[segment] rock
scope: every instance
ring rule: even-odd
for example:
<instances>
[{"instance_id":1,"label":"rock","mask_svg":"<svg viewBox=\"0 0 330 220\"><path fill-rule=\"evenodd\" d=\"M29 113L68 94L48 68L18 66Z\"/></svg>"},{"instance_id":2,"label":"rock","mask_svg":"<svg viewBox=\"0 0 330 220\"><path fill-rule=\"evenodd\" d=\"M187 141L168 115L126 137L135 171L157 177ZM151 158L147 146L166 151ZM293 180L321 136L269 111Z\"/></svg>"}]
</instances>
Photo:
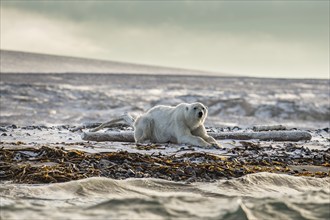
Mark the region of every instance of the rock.
<instances>
[{"instance_id":1,"label":"rock","mask_svg":"<svg viewBox=\"0 0 330 220\"><path fill-rule=\"evenodd\" d=\"M142 172L143 170L143 168L142 168L139 166L134 169L138 172Z\"/></svg>"},{"instance_id":2,"label":"rock","mask_svg":"<svg viewBox=\"0 0 330 220\"><path fill-rule=\"evenodd\" d=\"M141 172L136 172L135 176L136 178L140 178L144 177L144 174Z\"/></svg>"},{"instance_id":3,"label":"rock","mask_svg":"<svg viewBox=\"0 0 330 220\"><path fill-rule=\"evenodd\" d=\"M191 167L189 166L184 169L184 173L187 175L191 175L195 176L196 174L195 170Z\"/></svg>"},{"instance_id":4,"label":"rock","mask_svg":"<svg viewBox=\"0 0 330 220\"><path fill-rule=\"evenodd\" d=\"M109 166L110 165L110 161L105 159L101 159L99 162L100 167L105 168Z\"/></svg>"},{"instance_id":5,"label":"rock","mask_svg":"<svg viewBox=\"0 0 330 220\"><path fill-rule=\"evenodd\" d=\"M4 128L0 127L0 131L3 132L9 132Z\"/></svg>"},{"instance_id":6,"label":"rock","mask_svg":"<svg viewBox=\"0 0 330 220\"><path fill-rule=\"evenodd\" d=\"M188 178L186 181L186 183L189 183L196 182L196 177L195 176Z\"/></svg>"},{"instance_id":7,"label":"rock","mask_svg":"<svg viewBox=\"0 0 330 220\"><path fill-rule=\"evenodd\" d=\"M123 173L127 173L127 170L122 168L123 167L120 167L116 170L119 172Z\"/></svg>"},{"instance_id":8,"label":"rock","mask_svg":"<svg viewBox=\"0 0 330 220\"><path fill-rule=\"evenodd\" d=\"M152 176L148 173L144 173L143 176L144 178L148 178Z\"/></svg>"},{"instance_id":9,"label":"rock","mask_svg":"<svg viewBox=\"0 0 330 220\"><path fill-rule=\"evenodd\" d=\"M242 129L237 126L234 126L232 129L232 131L237 131Z\"/></svg>"},{"instance_id":10,"label":"rock","mask_svg":"<svg viewBox=\"0 0 330 220\"><path fill-rule=\"evenodd\" d=\"M185 172L180 168L176 170L177 175L181 175L179 176L185 175Z\"/></svg>"},{"instance_id":11,"label":"rock","mask_svg":"<svg viewBox=\"0 0 330 220\"><path fill-rule=\"evenodd\" d=\"M135 176L135 172L131 169L128 169L127 172L128 175L132 177L133 176Z\"/></svg>"}]
</instances>

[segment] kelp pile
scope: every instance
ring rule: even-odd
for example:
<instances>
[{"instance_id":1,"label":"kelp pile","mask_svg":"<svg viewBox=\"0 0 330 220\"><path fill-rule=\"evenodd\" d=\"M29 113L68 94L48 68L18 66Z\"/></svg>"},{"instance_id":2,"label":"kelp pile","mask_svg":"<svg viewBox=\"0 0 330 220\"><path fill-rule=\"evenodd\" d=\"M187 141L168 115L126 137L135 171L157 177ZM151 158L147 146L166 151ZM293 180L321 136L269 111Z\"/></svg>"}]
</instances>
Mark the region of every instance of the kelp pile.
<instances>
[{"instance_id":1,"label":"kelp pile","mask_svg":"<svg viewBox=\"0 0 330 220\"><path fill-rule=\"evenodd\" d=\"M290 158L290 161L283 161L282 157L274 157L267 160L262 157L256 158L244 156L244 152L250 151L257 147L250 143L245 143L245 149L237 149L233 148L232 151L241 151L236 153L236 156L222 156L199 152L189 152L182 154L164 155L160 153L156 154L148 154L132 153L125 151L98 153L93 154L77 150L68 150L58 147L49 147L12 149L4 148L0 149L0 176L1 180L12 181L16 183L49 183L62 182L90 177L100 176L118 179L123 179L132 177L139 178L146 178L151 177L164 179L168 180L192 182L201 181L213 181L219 179L225 179L242 176L247 174L259 172L268 172L285 173L298 176L304 176L325 177L329 176L329 169L324 169L314 172L304 169L298 170L293 168L289 165L316 165L324 168L330 166L328 162L320 163L318 159ZM323 152L323 154L318 153L325 161L329 161L329 152Z\"/></svg>"}]
</instances>

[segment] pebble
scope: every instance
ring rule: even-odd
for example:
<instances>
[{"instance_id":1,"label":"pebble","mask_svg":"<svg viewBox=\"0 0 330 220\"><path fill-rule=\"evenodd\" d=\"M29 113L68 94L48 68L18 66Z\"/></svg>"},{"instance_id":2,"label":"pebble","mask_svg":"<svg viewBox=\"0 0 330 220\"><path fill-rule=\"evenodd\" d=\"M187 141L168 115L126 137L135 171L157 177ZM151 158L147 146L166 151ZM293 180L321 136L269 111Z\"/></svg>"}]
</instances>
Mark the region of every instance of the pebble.
<instances>
[{"instance_id":1,"label":"pebble","mask_svg":"<svg viewBox=\"0 0 330 220\"><path fill-rule=\"evenodd\" d=\"M128 169L127 172L128 175L131 176L135 176L135 173L132 169Z\"/></svg>"},{"instance_id":2,"label":"pebble","mask_svg":"<svg viewBox=\"0 0 330 220\"><path fill-rule=\"evenodd\" d=\"M143 172L137 172L135 175L136 178L142 178L144 176Z\"/></svg>"},{"instance_id":3,"label":"pebble","mask_svg":"<svg viewBox=\"0 0 330 220\"><path fill-rule=\"evenodd\" d=\"M184 173L188 175L194 175L195 177L196 173L195 170L191 167L189 166L184 169Z\"/></svg>"},{"instance_id":4,"label":"pebble","mask_svg":"<svg viewBox=\"0 0 330 220\"><path fill-rule=\"evenodd\" d=\"M148 173L144 173L146 174L143 174L143 177L147 178L152 176Z\"/></svg>"},{"instance_id":5,"label":"pebble","mask_svg":"<svg viewBox=\"0 0 330 220\"><path fill-rule=\"evenodd\" d=\"M123 172L127 173L127 170L120 167L116 170L119 172L125 173Z\"/></svg>"},{"instance_id":6,"label":"pebble","mask_svg":"<svg viewBox=\"0 0 330 220\"><path fill-rule=\"evenodd\" d=\"M184 171L183 170L179 168L179 169L176 170L176 173L179 175L185 175Z\"/></svg>"},{"instance_id":7,"label":"pebble","mask_svg":"<svg viewBox=\"0 0 330 220\"><path fill-rule=\"evenodd\" d=\"M191 177L187 179L186 182L187 183L197 182L195 181L197 180L196 177Z\"/></svg>"}]
</instances>

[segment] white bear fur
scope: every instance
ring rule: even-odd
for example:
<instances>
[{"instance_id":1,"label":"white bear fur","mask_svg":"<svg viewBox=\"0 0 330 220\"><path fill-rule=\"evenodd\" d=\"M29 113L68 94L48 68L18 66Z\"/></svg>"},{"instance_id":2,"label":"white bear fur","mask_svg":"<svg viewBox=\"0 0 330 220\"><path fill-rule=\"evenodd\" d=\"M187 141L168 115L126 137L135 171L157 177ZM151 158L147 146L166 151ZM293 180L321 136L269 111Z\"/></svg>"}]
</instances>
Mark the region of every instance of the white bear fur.
<instances>
[{"instance_id":1,"label":"white bear fur","mask_svg":"<svg viewBox=\"0 0 330 220\"><path fill-rule=\"evenodd\" d=\"M207 117L207 108L201 103L195 103L189 104L185 102L174 107L161 105L154 107L136 119L134 126L134 138L137 143L141 143L148 140L152 142L161 143L169 142L182 144L186 144L205 147L218 146L218 145L215 139L207 134L204 125L205 118Z\"/></svg>"}]
</instances>

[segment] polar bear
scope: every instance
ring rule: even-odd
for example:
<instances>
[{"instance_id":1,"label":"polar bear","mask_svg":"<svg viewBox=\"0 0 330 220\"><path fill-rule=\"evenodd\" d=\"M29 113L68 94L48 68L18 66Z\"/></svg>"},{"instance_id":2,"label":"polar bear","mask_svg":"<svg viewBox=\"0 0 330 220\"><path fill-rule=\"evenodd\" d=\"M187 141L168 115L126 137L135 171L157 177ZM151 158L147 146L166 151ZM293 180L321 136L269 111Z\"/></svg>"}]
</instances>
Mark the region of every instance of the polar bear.
<instances>
[{"instance_id":1,"label":"polar bear","mask_svg":"<svg viewBox=\"0 0 330 220\"><path fill-rule=\"evenodd\" d=\"M206 107L201 103L191 103L193 104L182 103L174 107L161 105L153 107L150 110L138 117L134 123L135 132L134 133L135 142L140 143L148 140L152 142L164 143L168 142L206 147L219 146L214 138L208 135L204 126L204 122L208 112Z\"/></svg>"}]
</instances>

